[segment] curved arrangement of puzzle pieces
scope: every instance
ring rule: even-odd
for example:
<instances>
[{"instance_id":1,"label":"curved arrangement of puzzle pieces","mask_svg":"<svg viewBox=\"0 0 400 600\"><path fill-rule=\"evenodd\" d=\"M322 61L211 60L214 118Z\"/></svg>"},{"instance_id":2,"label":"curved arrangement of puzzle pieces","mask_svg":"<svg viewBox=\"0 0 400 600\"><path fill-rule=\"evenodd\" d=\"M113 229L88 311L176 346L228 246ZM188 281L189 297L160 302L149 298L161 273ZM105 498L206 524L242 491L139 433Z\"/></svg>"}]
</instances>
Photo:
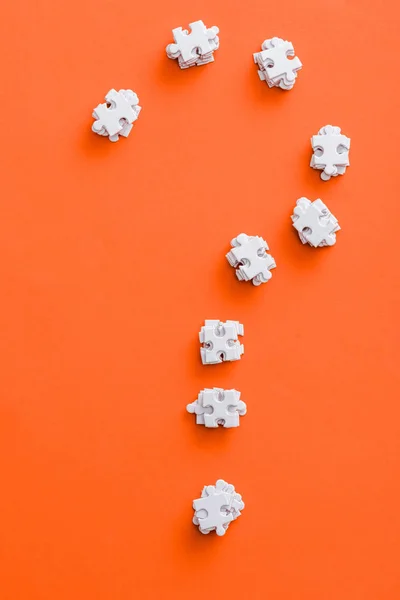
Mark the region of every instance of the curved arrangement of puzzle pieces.
<instances>
[{"instance_id":1,"label":"curved arrangement of puzzle pieces","mask_svg":"<svg viewBox=\"0 0 400 600\"><path fill-rule=\"evenodd\" d=\"M193 501L194 514L193 522L204 535L214 531L220 536L224 535L231 522L239 517L244 507L241 495L236 493L234 486L221 479L214 484L204 487L200 498ZM119 136L128 137L141 111L137 94L129 89L111 90L105 95L105 102L95 108L92 115L95 120L92 126L93 132L114 142L119 141ZM240 398L240 392L234 389L206 388L199 392L197 400L187 405L187 412L196 415L196 424L211 428L238 428L241 416L246 414L247 406ZM205 65L214 61L214 53L219 47L219 28L215 26L208 28L201 20L190 23L190 31L179 27L172 30L174 41L166 47L167 58L177 61L181 69ZM241 233L231 240L231 249L226 255L227 262L234 268L237 279L258 286L269 281L272 276L271 270L276 268L275 260L268 252L268 243L261 237ZM288 91L293 88L302 65L300 59L296 56L293 44L277 36L264 41L260 51L253 55L260 80L265 81L270 88L275 87ZM341 230L337 220L319 198L313 202L303 197L298 199L291 218L301 242L317 248L336 244L336 232ZM244 335L244 326L237 321L206 320L199 333L201 361L204 365L219 364L225 361L236 361L241 359L245 349L237 337ZM344 174L349 164L350 139L342 134L340 127L325 125L311 138L312 154L310 165L313 169L319 170L323 181Z\"/></svg>"}]
</instances>

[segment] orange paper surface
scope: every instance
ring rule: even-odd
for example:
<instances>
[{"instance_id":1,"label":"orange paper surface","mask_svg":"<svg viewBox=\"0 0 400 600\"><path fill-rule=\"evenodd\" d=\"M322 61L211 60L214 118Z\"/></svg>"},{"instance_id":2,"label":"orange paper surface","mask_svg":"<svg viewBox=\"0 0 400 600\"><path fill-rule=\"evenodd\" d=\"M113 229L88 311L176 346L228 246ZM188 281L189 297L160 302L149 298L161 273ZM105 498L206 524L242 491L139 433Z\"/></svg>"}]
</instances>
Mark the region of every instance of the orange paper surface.
<instances>
[{"instance_id":1,"label":"orange paper surface","mask_svg":"<svg viewBox=\"0 0 400 600\"><path fill-rule=\"evenodd\" d=\"M0 283L0 600L144 600L225 598L243 600L400 600L400 483L399 324L398 51L399 7L397 2L289 0L283 3L210 1L194 6L186 1L141 3L118 1L16 2L3 5L2 29ZM201 535L191 523L193 499L218 478L225 478L242 494L247 508L223 538ZM249 410L238 429L213 431L197 425L184 408L202 388L215 386L240 390ZM213 64L184 71L164 55L173 29L197 19L219 27L221 44ZM91 132L91 111L111 88L133 88L143 109L129 138L113 144ZM231 238L242 232L266 238L277 264L271 281L259 288L237 281L225 258ZM271 90L259 80L252 56L264 39L276 35L292 41L303 64L293 91ZM342 225L335 247L315 250L301 245L289 217L300 196L323 199ZM239 320L245 327L243 360L207 368L200 363L198 333L204 319ZM345 175L325 183L310 167L310 137L330 122L351 138L350 166Z\"/></svg>"}]
</instances>

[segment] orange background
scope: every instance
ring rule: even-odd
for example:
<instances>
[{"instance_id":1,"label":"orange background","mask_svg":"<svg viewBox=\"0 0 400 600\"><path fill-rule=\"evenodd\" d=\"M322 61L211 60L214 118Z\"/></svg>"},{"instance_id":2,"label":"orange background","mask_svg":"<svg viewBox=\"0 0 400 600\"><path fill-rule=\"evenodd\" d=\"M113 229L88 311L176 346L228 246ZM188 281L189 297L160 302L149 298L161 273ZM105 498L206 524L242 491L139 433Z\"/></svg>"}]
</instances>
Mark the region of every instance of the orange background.
<instances>
[{"instance_id":1,"label":"orange background","mask_svg":"<svg viewBox=\"0 0 400 600\"><path fill-rule=\"evenodd\" d=\"M114 600L153 599L400 600L400 465L398 232L399 228L398 155L398 4L337 0L270 3L207 1L194 8L187 1L143 3L84 0L17 2L4 6L2 25L2 140L0 354L1 372L0 437L0 595L2 600ZM247 506L224 538L201 535L191 523L193 499L219 476L235 484ZM220 26L221 45L214 64L184 72L164 55L173 28L197 19ZM239 388L249 409L238 430L205 430L184 410L201 388L212 386ZM91 112L111 87L135 89L144 108L129 138L113 144L91 132ZM243 231L265 237L278 264L271 281L260 289L237 281L225 258L231 238ZM275 35L291 40L304 66L292 91L269 90L259 79L251 57L265 38ZM198 331L205 318L236 319L245 324L245 355L240 362L205 368L199 361ZM323 198L342 226L334 248L316 250L300 245L289 217L298 197ZM328 122L339 126L352 138L351 165L345 176L326 183L309 167L311 135Z\"/></svg>"}]
</instances>

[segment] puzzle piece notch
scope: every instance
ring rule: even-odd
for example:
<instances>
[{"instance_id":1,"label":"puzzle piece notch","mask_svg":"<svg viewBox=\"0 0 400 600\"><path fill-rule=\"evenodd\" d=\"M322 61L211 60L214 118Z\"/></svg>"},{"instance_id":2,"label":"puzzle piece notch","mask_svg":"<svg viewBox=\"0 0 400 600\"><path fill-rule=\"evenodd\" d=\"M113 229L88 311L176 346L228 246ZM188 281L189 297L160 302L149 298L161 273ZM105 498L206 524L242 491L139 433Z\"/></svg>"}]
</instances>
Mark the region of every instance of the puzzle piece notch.
<instances>
[{"instance_id":1,"label":"puzzle piece notch","mask_svg":"<svg viewBox=\"0 0 400 600\"><path fill-rule=\"evenodd\" d=\"M331 246L335 244L336 240L336 232L341 229L336 218L330 212L326 205L319 199L312 202L304 197L297 200L296 206L293 212L292 219L293 225L298 232L300 238L303 244L308 243L314 247Z\"/></svg>"},{"instance_id":2,"label":"puzzle piece notch","mask_svg":"<svg viewBox=\"0 0 400 600\"><path fill-rule=\"evenodd\" d=\"M317 136L312 136L311 141L313 152L311 159L310 166L315 169L322 170L321 179L327 181L333 176L343 175L350 164L349 159L349 154L351 139L341 133L340 127L328 125L320 129Z\"/></svg>"},{"instance_id":3,"label":"puzzle piece notch","mask_svg":"<svg viewBox=\"0 0 400 600\"><path fill-rule=\"evenodd\" d=\"M257 236L248 236L247 234L241 233L231 241L232 250L225 256L232 267L238 267L235 274L240 281L251 281L256 287L262 283L266 283L272 276L270 270L276 267L275 259L265 251L269 249L267 242L262 238Z\"/></svg>"},{"instance_id":4,"label":"puzzle piece notch","mask_svg":"<svg viewBox=\"0 0 400 600\"><path fill-rule=\"evenodd\" d=\"M254 61L259 67L258 73L261 80L266 82L269 87L280 87L285 90L289 90L293 88L297 76L297 72L302 68L302 64L299 58L295 56L293 44L275 36L274 38L265 40L262 45L262 51L253 55Z\"/></svg>"},{"instance_id":5,"label":"puzzle piece notch","mask_svg":"<svg viewBox=\"0 0 400 600\"><path fill-rule=\"evenodd\" d=\"M207 388L199 392L197 400L192 403L187 405L187 411L192 414L196 414L196 423L204 425L207 427L216 428L221 424L226 428L230 428L239 426L239 418L247 413L246 403L240 400L240 392L233 389L229 390L225 390L221 388L215 388L211 389Z\"/></svg>"},{"instance_id":6,"label":"puzzle piece notch","mask_svg":"<svg viewBox=\"0 0 400 600\"><path fill-rule=\"evenodd\" d=\"M221 536L225 534L231 522L239 517L244 506L241 495L236 493L233 485L229 484L223 480L218 480L215 486L211 485L204 487L201 494L201 498L194 501L193 506L195 513L193 519L193 523L198 526L201 533L207 534L214 530Z\"/></svg>"},{"instance_id":7,"label":"puzzle piece notch","mask_svg":"<svg viewBox=\"0 0 400 600\"><path fill-rule=\"evenodd\" d=\"M105 97L106 103L99 104L93 111L92 116L96 119L92 126L92 130L96 133L103 136L109 136L110 141L118 141L120 135L127 137L132 129L133 123L138 117L141 110L138 97L132 90L126 90L122 89L117 92L115 89L111 89Z\"/></svg>"},{"instance_id":8,"label":"puzzle piece notch","mask_svg":"<svg viewBox=\"0 0 400 600\"><path fill-rule=\"evenodd\" d=\"M204 345L200 349L201 357L203 364L217 364L226 361L230 361L239 360L244 352L244 346L238 340L238 336L244 334L244 326L237 321L229 321L223 322L216 320L206 320L199 334L200 342Z\"/></svg>"},{"instance_id":9,"label":"puzzle piece notch","mask_svg":"<svg viewBox=\"0 0 400 600\"><path fill-rule=\"evenodd\" d=\"M219 46L219 37L218 39L219 28L215 26L208 28L204 25L203 21L200 20L189 24L190 31L181 29L181 27L173 29L173 33L174 43L169 44L166 48L167 56L172 59L177 59L181 68L186 68L196 65L200 66L214 60L212 54Z\"/></svg>"}]
</instances>

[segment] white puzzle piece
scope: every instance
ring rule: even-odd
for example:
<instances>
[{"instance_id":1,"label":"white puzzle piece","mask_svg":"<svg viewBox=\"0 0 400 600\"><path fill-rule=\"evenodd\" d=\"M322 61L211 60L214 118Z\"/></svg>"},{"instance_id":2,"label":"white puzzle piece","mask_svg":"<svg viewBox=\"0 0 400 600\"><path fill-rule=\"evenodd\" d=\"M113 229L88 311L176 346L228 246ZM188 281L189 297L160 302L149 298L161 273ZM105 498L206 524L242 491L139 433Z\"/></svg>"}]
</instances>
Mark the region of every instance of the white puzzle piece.
<instances>
[{"instance_id":1,"label":"white puzzle piece","mask_svg":"<svg viewBox=\"0 0 400 600\"><path fill-rule=\"evenodd\" d=\"M233 514L225 510L222 512L223 508L229 505L229 495L222 493L217 493L206 497L194 500L193 507L196 512L196 518L201 529L208 529L215 528L217 535L221 536L224 535L226 530L223 525L230 523L233 519ZM204 511L204 516L202 511Z\"/></svg>"},{"instance_id":2,"label":"white puzzle piece","mask_svg":"<svg viewBox=\"0 0 400 600\"><path fill-rule=\"evenodd\" d=\"M229 390L219 388L207 389L200 391L197 400L192 403L187 405L187 411L192 414L196 414L196 423L205 425L207 427L215 428L221 425L226 428L238 427L240 416L246 415L247 409L246 404L240 400L240 392L233 389Z\"/></svg>"},{"instance_id":3,"label":"white puzzle piece","mask_svg":"<svg viewBox=\"0 0 400 600\"><path fill-rule=\"evenodd\" d=\"M200 342L204 345L200 349L201 357L203 364L217 364L226 361L230 361L239 360L244 352L244 347L238 340L238 335L242 336L244 332L243 325L236 321L221 322L217 320L206 320L199 334Z\"/></svg>"},{"instance_id":4,"label":"white puzzle piece","mask_svg":"<svg viewBox=\"0 0 400 600\"><path fill-rule=\"evenodd\" d=\"M121 90L117 92L115 89L111 89L105 97L106 103L100 104L93 110L93 117L96 119L92 126L92 130L99 135L109 136L110 141L118 141L120 135L127 137L131 131L133 122L138 118L141 109L137 95L131 90Z\"/></svg>"},{"instance_id":5,"label":"white puzzle piece","mask_svg":"<svg viewBox=\"0 0 400 600\"><path fill-rule=\"evenodd\" d=\"M201 497L205 497L213 494L222 492L230 495L230 501L229 506L226 507L228 512L232 513L234 517L234 520L240 516L241 512L245 507L245 505L240 494L236 493L233 485L228 483L221 479L217 481L215 486L211 485L204 487L202 492Z\"/></svg>"},{"instance_id":6,"label":"white puzzle piece","mask_svg":"<svg viewBox=\"0 0 400 600\"><path fill-rule=\"evenodd\" d=\"M335 126L327 125L319 130L318 135L312 136L311 141L313 152L311 159L310 166L315 169L322 170L321 179L328 180L333 176L341 175L345 173L346 169L350 164L349 159L349 154L351 139L341 134L341 128Z\"/></svg>"},{"instance_id":7,"label":"white puzzle piece","mask_svg":"<svg viewBox=\"0 0 400 600\"><path fill-rule=\"evenodd\" d=\"M293 44L275 36L274 38L265 40L262 45L262 51L253 55L254 61L259 68L258 73L261 80L266 82L269 87L279 87L285 90L289 90L293 88L297 76L297 72L302 68L302 64L299 58L295 56Z\"/></svg>"},{"instance_id":8,"label":"white puzzle piece","mask_svg":"<svg viewBox=\"0 0 400 600\"><path fill-rule=\"evenodd\" d=\"M331 246L335 244L336 240L336 232L341 229L336 218L330 212L326 205L319 199L312 202L306 198L300 198L297 202L292 217L293 225L298 232L301 240L303 244L307 243L314 247L323 246Z\"/></svg>"},{"instance_id":9,"label":"white puzzle piece","mask_svg":"<svg viewBox=\"0 0 400 600\"><path fill-rule=\"evenodd\" d=\"M201 498L194 501L193 506L195 513L192 520L194 524L198 526L201 533L206 534L216 530L217 535L221 536L225 534L231 522L239 517L245 506L242 500L241 495L236 493L234 486L227 483L223 480L218 480L215 485L205 486L202 491Z\"/></svg>"},{"instance_id":10,"label":"white puzzle piece","mask_svg":"<svg viewBox=\"0 0 400 600\"><path fill-rule=\"evenodd\" d=\"M212 408L212 414L204 413L205 427L217 427L221 423L226 428L239 427L239 411L244 415L246 411L246 406L244 402L240 400L240 393L235 390L228 390L216 389L205 391L203 395L203 404L204 408Z\"/></svg>"},{"instance_id":11,"label":"white puzzle piece","mask_svg":"<svg viewBox=\"0 0 400 600\"><path fill-rule=\"evenodd\" d=\"M180 27L173 29L173 33L174 43L169 44L166 49L167 55L170 59L178 59L180 68L185 69L194 66L199 66L207 64L214 61L213 52L219 48L219 39L218 37L219 29L215 26L208 28L204 25L203 21L200 20L189 24L191 32L184 30Z\"/></svg>"},{"instance_id":12,"label":"white puzzle piece","mask_svg":"<svg viewBox=\"0 0 400 600\"><path fill-rule=\"evenodd\" d=\"M225 256L232 267L237 267L236 276L241 281L252 281L255 286L259 286L262 283L266 283L272 276L270 270L277 266L272 256L265 251L270 249L263 238L256 236L249 236L242 233L231 241L232 250Z\"/></svg>"}]
</instances>

